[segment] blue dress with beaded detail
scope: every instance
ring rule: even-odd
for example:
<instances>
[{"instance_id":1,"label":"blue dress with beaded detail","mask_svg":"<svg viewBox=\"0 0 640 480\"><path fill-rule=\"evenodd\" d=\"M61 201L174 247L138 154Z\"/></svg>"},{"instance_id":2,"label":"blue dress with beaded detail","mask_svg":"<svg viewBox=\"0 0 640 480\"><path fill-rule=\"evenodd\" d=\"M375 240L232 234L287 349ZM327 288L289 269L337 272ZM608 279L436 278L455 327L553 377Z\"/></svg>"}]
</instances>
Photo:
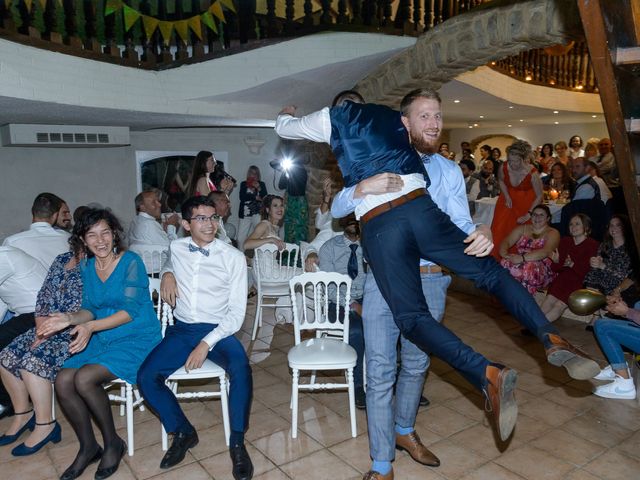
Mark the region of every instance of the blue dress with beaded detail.
<instances>
[{"instance_id":1,"label":"blue dress with beaded detail","mask_svg":"<svg viewBox=\"0 0 640 480\"><path fill-rule=\"evenodd\" d=\"M84 287L82 308L91 311L97 321L124 309L132 320L115 328L94 333L85 349L67 360L62 368L79 368L88 364L99 364L105 367L116 376L130 383L135 383L138 369L148 354L161 340L159 321L155 313L148 288L149 284L144 265L140 257L134 253L126 251L110 276L103 282L96 273L94 257L81 264L81 270Z\"/></svg>"}]
</instances>

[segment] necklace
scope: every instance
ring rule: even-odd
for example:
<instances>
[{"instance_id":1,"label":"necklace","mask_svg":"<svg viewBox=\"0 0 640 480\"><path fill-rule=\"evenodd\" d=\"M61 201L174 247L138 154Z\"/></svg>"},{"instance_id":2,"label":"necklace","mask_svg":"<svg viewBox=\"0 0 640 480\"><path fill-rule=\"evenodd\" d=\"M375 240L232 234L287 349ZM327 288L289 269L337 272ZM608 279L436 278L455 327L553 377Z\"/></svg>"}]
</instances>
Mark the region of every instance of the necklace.
<instances>
[{"instance_id":1,"label":"necklace","mask_svg":"<svg viewBox=\"0 0 640 480\"><path fill-rule=\"evenodd\" d=\"M102 271L103 271L110 267L113 262L117 257L117 255L113 254L113 251L110 255L110 260L107 261L106 265L102 266L100 266L97 257L96 259L95 266L97 270Z\"/></svg>"}]
</instances>

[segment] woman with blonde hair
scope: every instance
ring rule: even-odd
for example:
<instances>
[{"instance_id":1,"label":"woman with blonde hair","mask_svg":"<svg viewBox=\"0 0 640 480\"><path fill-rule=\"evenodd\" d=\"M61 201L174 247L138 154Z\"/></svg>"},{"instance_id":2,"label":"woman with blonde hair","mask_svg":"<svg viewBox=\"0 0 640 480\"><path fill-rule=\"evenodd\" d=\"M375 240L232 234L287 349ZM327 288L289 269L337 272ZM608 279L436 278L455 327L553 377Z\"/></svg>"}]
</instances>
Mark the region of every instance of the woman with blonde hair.
<instances>
[{"instance_id":1,"label":"woman with blonde hair","mask_svg":"<svg viewBox=\"0 0 640 480\"><path fill-rule=\"evenodd\" d=\"M501 194L498 199L491 227L494 244L499 245L513 230L517 226L529 222L531 218L529 212L542 201L542 184L538 172L531 164L533 153L531 145L523 140L515 140L507 149L507 160L498 171L498 177ZM499 249L494 249L493 255L499 260L500 256Z\"/></svg>"}]
</instances>

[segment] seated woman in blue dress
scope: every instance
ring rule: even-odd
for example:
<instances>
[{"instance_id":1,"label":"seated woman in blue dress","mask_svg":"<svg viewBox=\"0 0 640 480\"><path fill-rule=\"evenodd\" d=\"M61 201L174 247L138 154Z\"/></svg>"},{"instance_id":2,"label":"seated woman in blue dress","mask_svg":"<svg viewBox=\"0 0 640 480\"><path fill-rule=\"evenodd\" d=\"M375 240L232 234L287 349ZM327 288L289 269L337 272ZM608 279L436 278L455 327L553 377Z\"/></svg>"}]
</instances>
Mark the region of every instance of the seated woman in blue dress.
<instances>
[{"instance_id":1,"label":"seated woman in blue dress","mask_svg":"<svg viewBox=\"0 0 640 480\"><path fill-rule=\"evenodd\" d=\"M66 329L48 338L43 338L36 335L36 326L16 338L0 352L0 376L10 396L15 413L12 424L0 438L0 445L8 445L14 443L27 429L33 432L26 440L11 451L14 456L21 456L34 454L51 441L58 442L61 437L61 428L52 417L52 384L55 380L58 372L69 355L68 347L71 340L70 330ZM35 309L36 325L46 320L51 313L79 311L82 300L82 282L78 263L83 255L83 249L76 249L56 257L38 294Z\"/></svg>"},{"instance_id":2,"label":"seated woman in blue dress","mask_svg":"<svg viewBox=\"0 0 640 480\"><path fill-rule=\"evenodd\" d=\"M100 461L95 476L95 480L101 480L114 474L126 449L125 442L116 433L108 397L103 385L118 378L135 384L138 368L148 354L160 340L160 324L155 314L148 288L148 280L142 260L137 255L122 249L122 228L114 215L106 210L89 210L74 227L70 243L84 246L88 259L80 265L84 290L81 310L74 314L63 313L52 315L38 328L38 333L45 336L71 326L72 341L68 349L73 355L64 364L55 382L56 393L61 408L79 439L80 449L74 461L61 476L61 480L72 480L81 475L89 464ZM102 448L97 442L91 423L92 418L100 430L104 443Z\"/></svg>"}]
</instances>

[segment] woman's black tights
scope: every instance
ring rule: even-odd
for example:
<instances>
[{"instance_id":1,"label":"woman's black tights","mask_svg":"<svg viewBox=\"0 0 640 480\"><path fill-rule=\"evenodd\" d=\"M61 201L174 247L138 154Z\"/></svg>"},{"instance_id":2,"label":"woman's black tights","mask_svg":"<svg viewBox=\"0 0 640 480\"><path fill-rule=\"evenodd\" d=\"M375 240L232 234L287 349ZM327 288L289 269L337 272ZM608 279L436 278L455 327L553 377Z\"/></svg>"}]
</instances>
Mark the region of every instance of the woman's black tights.
<instances>
[{"instance_id":1,"label":"woman's black tights","mask_svg":"<svg viewBox=\"0 0 640 480\"><path fill-rule=\"evenodd\" d=\"M108 395L102 385L117 378L106 367L96 364L89 364L77 369L63 369L59 372L55 384L55 389L59 404L77 436L80 444L79 452L70 468L75 469L84 468L87 464L96 454L99 448L92 426L91 419L93 418L103 436L104 451L99 468L106 468L116 464L120 461L120 456L122 441L116 433Z\"/></svg>"}]
</instances>

